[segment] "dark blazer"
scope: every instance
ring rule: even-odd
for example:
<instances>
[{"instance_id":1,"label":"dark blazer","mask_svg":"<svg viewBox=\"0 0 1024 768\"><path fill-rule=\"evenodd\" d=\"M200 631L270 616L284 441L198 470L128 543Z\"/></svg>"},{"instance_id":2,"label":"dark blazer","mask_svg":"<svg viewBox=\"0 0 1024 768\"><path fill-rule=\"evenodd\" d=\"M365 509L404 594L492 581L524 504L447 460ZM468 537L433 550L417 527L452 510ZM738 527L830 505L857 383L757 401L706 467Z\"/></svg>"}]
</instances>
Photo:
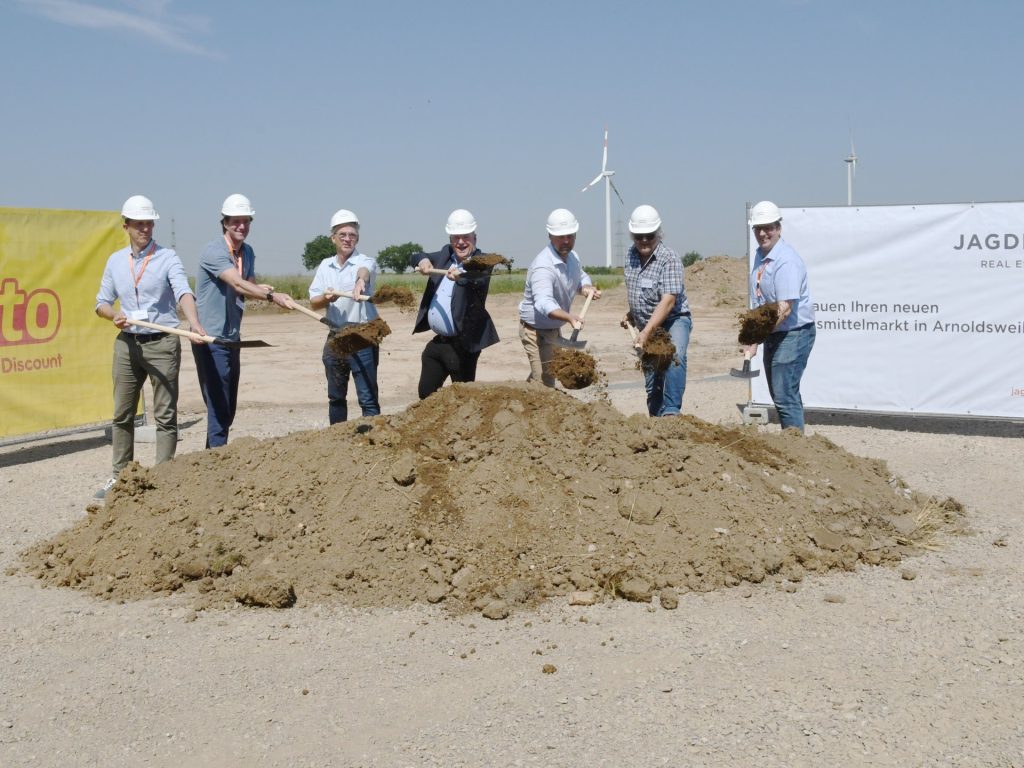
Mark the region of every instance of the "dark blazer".
<instances>
[{"instance_id":1,"label":"dark blazer","mask_svg":"<svg viewBox=\"0 0 1024 768\"><path fill-rule=\"evenodd\" d=\"M475 353L499 341L496 329L485 307L492 267L483 272L471 272L458 278L453 290L451 308L457 336L467 352ZM413 333L430 330L427 313L440 281L448 278L442 275L430 275L418 311ZM413 254L410 258L410 265L415 269L423 258L428 258L435 268L446 268L453 258L450 244L438 252ZM478 248L473 255L480 253Z\"/></svg>"}]
</instances>

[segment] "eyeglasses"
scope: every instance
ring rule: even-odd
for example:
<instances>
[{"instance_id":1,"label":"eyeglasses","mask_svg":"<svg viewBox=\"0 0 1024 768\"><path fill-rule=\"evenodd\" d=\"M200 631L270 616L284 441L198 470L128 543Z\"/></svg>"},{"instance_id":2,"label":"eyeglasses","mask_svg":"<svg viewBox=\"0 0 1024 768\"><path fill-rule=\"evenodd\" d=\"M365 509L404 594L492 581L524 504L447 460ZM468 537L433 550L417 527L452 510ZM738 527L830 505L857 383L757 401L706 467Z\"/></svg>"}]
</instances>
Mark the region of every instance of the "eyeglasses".
<instances>
[{"instance_id":1,"label":"eyeglasses","mask_svg":"<svg viewBox=\"0 0 1024 768\"><path fill-rule=\"evenodd\" d=\"M751 226L754 233L763 232L770 232L775 230L779 226L778 223L770 223L772 224L758 225Z\"/></svg>"},{"instance_id":2,"label":"eyeglasses","mask_svg":"<svg viewBox=\"0 0 1024 768\"><path fill-rule=\"evenodd\" d=\"M338 239L344 241L354 241L358 239L358 233L341 232L337 232L334 236Z\"/></svg>"},{"instance_id":3,"label":"eyeglasses","mask_svg":"<svg viewBox=\"0 0 1024 768\"><path fill-rule=\"evenodd\" d=\"M634 241L639 242L648 242L656 240L657 233L648 233L646 234L633 234Z\"/></svg>"}]
</instances>

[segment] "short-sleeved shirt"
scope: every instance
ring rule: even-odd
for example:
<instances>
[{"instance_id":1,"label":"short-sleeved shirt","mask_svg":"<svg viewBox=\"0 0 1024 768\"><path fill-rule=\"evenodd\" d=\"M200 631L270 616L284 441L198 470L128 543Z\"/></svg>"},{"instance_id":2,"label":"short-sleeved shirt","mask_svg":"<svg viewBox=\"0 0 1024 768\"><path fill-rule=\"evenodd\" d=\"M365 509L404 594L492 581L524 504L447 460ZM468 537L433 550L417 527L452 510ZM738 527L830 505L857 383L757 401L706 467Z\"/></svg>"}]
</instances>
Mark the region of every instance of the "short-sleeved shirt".
<instances>
[{"instance_id":1,"label":"short-sleeved shirt","mask_svg":"<svg viewBox=\"0 0 1024 768\"><path fill-rule=\"evenodd\" d=\"M666 321L690 312L684 281L684 271L682 261L676 252L662 243L658 243L647 264L643 265L634 245L630 247L624 272L629 309L637 328L641 329L646 326L664 294L675 294L676 300Z\"/></svg>"},{"instance_id":2,"label":"short-sleeved shirt","mask_svg":"<svg viewBox=\"0 0 1024 768\"><path fill-rule=\"evenodd\" d=\"M760 248L756 250L754 265L749 277L749 294L754 307L778 301L787 301L791 303L791 311L785 321L774 330L781 332L794 329L815 321L815 315L810 295L806 266L795 250L780 238L767 254L763 254ZM761 279L758 286L758 272Z\"/></svg>"},{"instance_id":3,"label":"short-sleeved shirt","mask_svg":"<svg viewBox=\"0 0 1024 768\"><path fill-rule=\"evenodd\" d=\"M309 290L309 298L321 296L329 289L352 292L361 266L369 271L369 280L365 286L365 293L371 296L374 292L378 266L375 259L360 252L354 251L341 265L336 255L324 259L318 266ZM373 303L342 297L327 305L326 316L331 325L337 327L369 321L378 318L378 313Z\"/></svg>"},{"instance_id":4,"label":"short-sleeved shirt","mask_svg":"<svg viewBox=\"0 0 1024 768\"><path fill-rule=\"evenodd\" d=\"M196 296L198 313L201 324L208 334L232 340L239 340L245 298L217 276L229 269L238 269L236 261L229 250L225 239L221 237L208 243L201 252L196 282ZM243 243L241 250L242 260L241 278L252 282L255 276L255 262L254 251L248 243Z\"/></svg>"},{"instance_id":5,"label":"short-sleeved shirt","mask_svg":"<svg viewBox=\"0 0 1024 768\"><path fill-rule=\"evenodd\" d=\"M554 329L563 326L566 321L550 318L548 314L558 309L569 312L574 298L583 286L592 286L592 280L582 268L579 257L573 249L564 262L550 244L535 257L528 270L523 298L519 306L520 319L525 323L539 329Z\"/></svg>"},{"instance_id":6,"label":"short-sleeved shirt","mask_svg":"<svg viewBox=\"0 0 1024 768\"><path fill-rule=\"evenodd\" d=\"M102 276L99 292L96 297L96 309L102 304L112 305L117 299L126 316L131 317L133 312L141 310L146 312L146 321L175 328L179 322L176 309L177 303L184 294L193 295L182 262L174 250L160 247L155 241L151 241L139 254L133 256L131 247L127 247L114 253L109 257ZM138 327L127 330L141 334L156 333L149 329Z\"/></svg>"}]
</instances>

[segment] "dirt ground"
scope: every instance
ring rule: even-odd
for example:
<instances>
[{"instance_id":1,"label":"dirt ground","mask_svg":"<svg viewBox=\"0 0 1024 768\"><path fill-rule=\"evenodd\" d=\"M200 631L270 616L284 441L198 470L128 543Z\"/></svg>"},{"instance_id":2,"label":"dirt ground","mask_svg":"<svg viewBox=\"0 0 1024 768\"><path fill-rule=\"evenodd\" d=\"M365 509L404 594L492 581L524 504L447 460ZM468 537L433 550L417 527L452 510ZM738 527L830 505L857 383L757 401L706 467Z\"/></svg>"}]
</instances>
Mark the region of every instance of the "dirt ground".
<instances>
[{"instance_id":1,"label":"dirt ground","mask_svg":"<svg viewBox=\"0 0 1024 768\"><path fill-rule=\"evenodd\" d=\"M726 375L740 360L736 338L745 282L742 263L716 258L686 270L694 321L683 418L650 421L618 288L591 306L583 333L598 367L599 385L569 392L524 385L528 366L517 337L514 296L488 301L503 341L482 354L478 384L450 387L419 404L415 394L424 335L411 336L412 314L381 306L392 333L382 344L380 379L383 416L328 428L320 353L326 329L302 314L250 314L243 331L277 346L244 351L240 409L228 448L202 452L205 422L189 354L184 357L182 439L176 461L154 469L148 444L103 506L89 503L109 468L110 446L99 430L0 448L0 480L6 491L0 542L0 645L7 663L0 687L0 766L413 765L1024 765L1021 532L1018 471L1021 425L811 416L807 438L740 424L747 383Z\"/></svg>"}]
</instances>

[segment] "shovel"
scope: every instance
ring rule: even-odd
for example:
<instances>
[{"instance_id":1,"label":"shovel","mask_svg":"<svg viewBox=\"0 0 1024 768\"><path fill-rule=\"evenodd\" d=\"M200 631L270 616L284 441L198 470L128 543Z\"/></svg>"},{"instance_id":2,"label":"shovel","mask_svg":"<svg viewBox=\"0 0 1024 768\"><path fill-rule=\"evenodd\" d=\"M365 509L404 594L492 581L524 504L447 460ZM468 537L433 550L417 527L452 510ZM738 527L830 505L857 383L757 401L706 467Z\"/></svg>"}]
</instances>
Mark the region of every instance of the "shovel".
<instances>
[{"instance_id":1,"label":"shovel","mask_svg":"<svg viewBox=\"0 0 1024 768\"><path fill-rule=\"evenodd\" d=\"M583 320L587 312L594 295L592 290L587 296L586 300L580 313L580 320L581 328L574 329L568 339L561 339L560 346L572 349L585 349L587 345L586 341L580 342L578 339L582 326Z\"/></svg>"},{"instance_id":2,"label":"shovel","mask_svg":"<svg viewBox=\"0 0 1024 768\"><path fill-rule=\"evenodd\" d=\"M299 312L308 316L313 319L317 320L333 330L338 330L329 321L326 317L320 315L314 311L297 303L293 303L290 305L290 309L299 311Z\"/></svg>"},{"instance_id":3,"label":"shovel","mask_svg":"<svg viewBox=\"0 0 1024 768\"><path fill-rule=\"evenodd\" d=\"M731 368L730 372L730 376L747 379L751 379L760 376L760 370L751 370L751 354L745 354L742 369Z\"/></svg>"},{"instance_id":4,"label":"shovel","mask_svg":"<svg viewBox=\"0 0 1024 768\"><path fill-rule=\"evenodd\" d=\"M246 347L269 347L274 346L267 342L257 339L235 341L219 337L204 335L174 327L165 326L140 320L132 320L128 324L164 332L194 340L201 340L209 344L215 344L227 347L241 348Z\"/></svg>"},{"instance_id":5,"label":"shovel","mask_svg":"<svg viewBox=\"0 0 1024 768\"><path fill-rule=\"evenodd\" d=\"M637 357L643 358L643 351L641 347L637 345L639 334L636 328L631 323L627 322L623 324L628 330L632 338L634 351Z\"/></svg>"}]
</instances>

